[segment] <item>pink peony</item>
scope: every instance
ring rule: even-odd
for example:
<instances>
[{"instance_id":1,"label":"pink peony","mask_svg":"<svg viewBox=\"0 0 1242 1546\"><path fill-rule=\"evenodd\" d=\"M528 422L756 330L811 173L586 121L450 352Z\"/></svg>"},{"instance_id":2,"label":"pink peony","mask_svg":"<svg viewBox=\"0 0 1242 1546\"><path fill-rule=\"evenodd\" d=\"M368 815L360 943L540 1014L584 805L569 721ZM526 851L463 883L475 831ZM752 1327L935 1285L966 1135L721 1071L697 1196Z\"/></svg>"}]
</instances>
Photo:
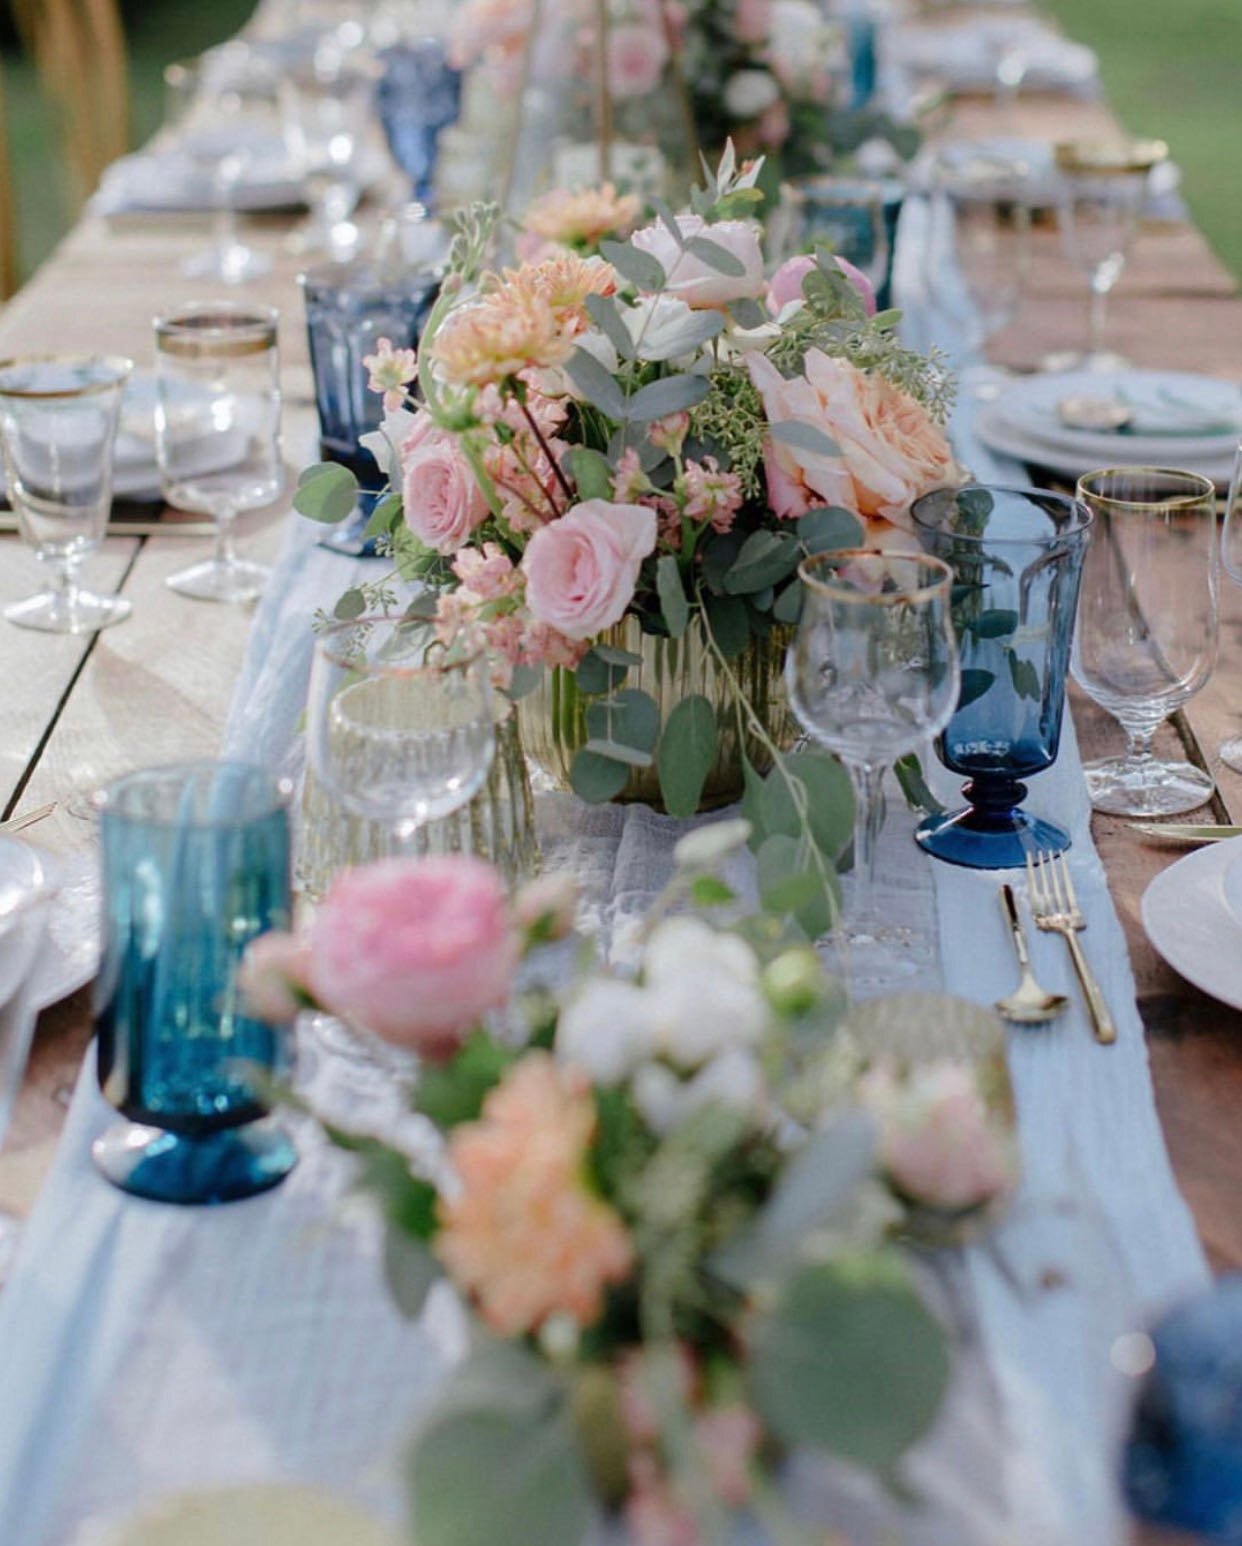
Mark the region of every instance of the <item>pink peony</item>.
<instances>
[{"instance_id":1,"label":"pink peony","mask_svg":"<svg viewBox=\"0 0 1242 1546\"><path fill-rule=\"evenodd\" d=\"M737 299L760 297L766 285L759 227L750 220L726 220L709 224L698 215L679 215L676 220L683 239L701 237L726 250L743 265L744 271L740 276L724 274L701 257L678 246L671 233L660 221L642 228L631 237L631 244L659 260L667 277L667 292L694 309L717 308Z\"/></svg>"},{"instance_id":2,"label":"pink peony","mask_svg":"<svg viewBox=\"0 0 1242 1546\"><path fill-rule=\"evenodd\" d=\"M592 499L574 506L567 514L534 532L523 557L522 568L526 576L526 601L533 616L571 639L586 640L621 620L634 594L642 561L654 549L657 536L656 512L644 506Z\"/></svg>"},{"instance_id":3,"label":"pink peony","mask_svg":"<svg viewBox=\"0 0 1242 1546\"><path fill-rule=\"evenodd\" d=\"M433 1060L450 1056L486 1011L505 1004L519 949L509 916L504 888L494 868L471 856L449 855L430 858L384 860L343 872L334 881L310 928L308 985L324 1009Z\"/></svg>"},{"instance_id":4,"label":"pink peony","mask_svg":"<svg viewBox=\"0 0 1242 1546\"><path fill-rule=\"evenodd\" d=\"M435 431L402 456L402 492L406 526L424 543L442 554L453 554L465 544L473 530L486 519L489 507L453 434Z\"/></svg>"},{"instance_id":5,"label":"pink peony","mask_svg":"<svg viewBox=\"0 0 1242 1546\"><path fill-rule=\"evenodd\" d=\"M238 976L238 984L247 1013L277 1025L291 1022L305 1005L308 996L309 948L304 937L274 931L255 938L246 949Z\"/></svg>"},{"instance_id":6,"label":"pink peony","mask_svg":"<svg viewBox=\"0 0 1242 1546\"><path fill-rule=\"evenodd\" d=\"M668 44L662 26L639 23L618 24L609 29L607 44L607 66L609 86L616 100L648 95L659 86L669 55Z\"/></svg>"},{"instance_id":7,"label":"pink peony","mask_svg":"<svg viewBox=\"0 0 1242 1546\"><path fill-rule=\"evenodd\" d=\"M775 314L788 304L803 299L802 285L805 278L817 265L815 255L803 254L789 259L776 270L769 284L769 309ZM836 255L835 263L862 299L867 315L874 316L877 308L874 288L868 278L856 266Z\"/></svg>"},{"instance_id":8,"label":"pink peony","mask_svg":"<svg viewBox=\"0 0 1242 1546\"><path fill-rule=\"evenodd\" d=\"M879 1123L881 1160L896 1190L913 1201L953 1212L980 1206L1010 1191L1017 1181L1017 1162L1009 1132L988 1110L972 1067L946 1060L917 1069L901 1080L888 1063L877 1064L859 1083L859 1098Z\"/></svg>"},{"instance_id":9,"label":"pink peony","mask_svg":"<svg viewBox=\"0 0 1242 1546\"><path fill-rule=\"evenodd\" d=\"M448 1157L459 1183L449 1199L441 1202L436 1251L457 1284L473 1297L486 1324L505 1337L535 1331L551 1316L563 1312L584 1329L600 1318L606 1285L626 1279L634 1263L631 1241L618 1215L586 1187L585 1161L597 1118L589 1084L578 1071L562 1068L545 1052L524 1055L485 1100L480 1120L455 1127L448 1141Z\"/></svg>"},{"instance_id":10,"label":"pink peony","mask_svg":"<svg viewBox=\"0 0 1242 1546\"><path fill-rule=\"evenodd\" d=\"M837 442L839 453L831 455L770 438L765 449L765 467L769 505L779 517L796 518L817 504L839 505L863 516L905 522L913 499L960 476L944 433L917 401L877 373L867 374L850 363L811 348L804 359L804 375L786 380L767 357L751 352L746 363L762 397L768 422L798 421L812 425Z\"/></svg>"}]
</instances>

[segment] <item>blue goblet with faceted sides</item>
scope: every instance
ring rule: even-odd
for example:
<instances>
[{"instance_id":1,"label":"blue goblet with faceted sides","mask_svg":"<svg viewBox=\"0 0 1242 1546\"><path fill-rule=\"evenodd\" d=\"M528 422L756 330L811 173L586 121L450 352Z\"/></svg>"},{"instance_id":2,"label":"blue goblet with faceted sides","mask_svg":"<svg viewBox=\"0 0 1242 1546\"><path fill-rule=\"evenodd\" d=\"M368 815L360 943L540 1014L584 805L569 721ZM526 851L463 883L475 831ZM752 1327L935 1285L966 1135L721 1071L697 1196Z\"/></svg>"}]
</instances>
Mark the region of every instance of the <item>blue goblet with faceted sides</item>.
<instances>
[{"instance_id":1,"label":"blue goblet with faceted sides","mask_svg":"<svg viewBox=\"0 0 1242 1546\"><path fill-rule=\"evenodd\" d=\"M285 1068L287 1031L250 1017L241 998L237 974L246 947L255 936L291 925L289 789L263 769L249 764L205 762L157 768L126 776L98 795L104 890L104 955L95 990L99 1082L105 1098L128 1119L95 1141L92 1158L105 1176L127 1192L161 1201L204 1204L244 1197L277 1184L296 1163L296 1151L284 1130L269 1117L255 1070L275 1075Z\"/></svg>"},{"instance_id":2,"label":"blue goblet with faceted sides","mask_svg":"<svg viewBox=\"0 0 1242 1546\"><path fill-rule=\"evenodd\" d=\"M440 131L459 119L462 75L449 65L444 42L434 38L422 38L385 49L380 56L383 66L376 97L379 116L392 156L410 180L412 196L429 209L433 207L433 185Z\"/></svg>"},{"instance_id":3,"label":"blue goblet with faceted sides","mask_svg":"<svg viewBox=\"0 0 1242 1546\"><path fill-rule=\"evenodd\" d=\"M962 683L957 710L935 745L945 767L967 776L965 809L928 816L918 827L916 839L927 852L958 865L989 869L1022 866L1029 851L1066 849L1070 835L1056 823L1034 817L1020 808L1028 790L1022 780L1052 764L1057 756L1079 584L1092 521L1090 510L1075 498L1042 491L971 485L927 494L912 506L915 529L925 549L946 561L954 571L953 619L959 642Z\"/></svg>"}]
</instances>

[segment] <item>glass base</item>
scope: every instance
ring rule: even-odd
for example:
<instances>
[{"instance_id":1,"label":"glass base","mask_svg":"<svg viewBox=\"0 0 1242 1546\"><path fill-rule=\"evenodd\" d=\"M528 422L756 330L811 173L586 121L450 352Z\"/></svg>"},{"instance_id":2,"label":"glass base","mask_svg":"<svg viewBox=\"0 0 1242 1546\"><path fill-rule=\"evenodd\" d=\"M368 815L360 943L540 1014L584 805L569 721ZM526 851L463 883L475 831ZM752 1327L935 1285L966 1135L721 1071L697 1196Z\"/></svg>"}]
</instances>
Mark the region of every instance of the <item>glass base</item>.
<instances>
[{"instance_id":1,"label":"glass base","mask_svg":"<svg viewBox=\"0 0 1242 1546\"><path fill-rule=\"evenodd\" d=\"M1095 760L1084 765L1088 794L1095 809L1111 814L1140 818L1173 816L1194 810L1206 803L1216 791L1214 781L1202 770L1186 762L1165 762L1152 758L1117 758Z\"/></svg>"},{"instance_id":2,"label":"glass base","mask_svg":"<svg viewBox=\"0 0 1242 1546\"><path fill-rule=\"evenodd\" d=\"M62 592L44 592L6 607L4 614L9 621L19 626L43 631L76 635L94 632L125 620L131 615L132 605L128 600L114 596L102 596L79 588L70 596Z\"/></svg>"},{"instance_id":3,"label":"glass base","mask_svg":"<svg viewBox=\"0 0 1242 1546\"><path fill-rule=\"evenodd\" d=\"M269 257L239 242L210 249L184 261L181 271L185 277L212 280L228 284L241 284L264 276L271 271L272 263Z\"/></svg>"},{"instance_id":4,"label":"glass base","mask_svg":"<svg viewBox=\"0 0 1242 1546\"><path fill-rule=\"evenodd\" d=\"M221 1203L249 1197L278 1185L297 1163L298 1155L291 1138L274 1119L266 1119L194 1138L124 1121L96 1139L91 1150L94 1163L105 1178L124 1191L150 1200L187 1205Z\"/></svg>"},{"instance_id":5,"label":"glass base","mask_svg":"<svg viewBox=\"0 0 1242 1546\"><path fill-rule=\"evenodd\" d=\"M974 807L968 807L954 812L933 814L922 821L915 832L915 840L924 851L946 862L968 868L994 870L1024 867L1027 855L1042 852L1062 852L1071 846L1070 834L1057 824L1035 817L1023 811L1012 812L1003 823L982 819Z\"/></svg>"},{"instance_id":6,"label":"glass base","mask_svg":"<svg viewBox=\"0 0 1242 1546\"><path fill-rule=\"evenodd\" d=\"M1218 754L1222 763L1233 771L1242 773L1242 735L1228 739L1221 744Z\"/></svg>"},{"instance_id":7,"label":"glass base","mask_svg":"<svg viewBox=\"0 0 1242 1546\"><path fill-rule=\"evenodd\" d=\"M1132 363L1123 356L1111 351L1064 350L1051 353L1040 361L1040 370L1050 373L1063 373L1073 371L1084 371L1102 374L1108 374L1130 369Z\"/></svg>"},{"instance_id":8,"label":"glass base","mask_svg":"<svg viewBox=\"0 0 1242 1546\"><path fill-rule=\"evenodd\" d=\"M196 599L218 602L237 602L255 599L262 594L271 571L264 566L241 559L226 563L211 559L191 566L168 577L165 583L173 590Z\"/></svg>"}]
</instances>

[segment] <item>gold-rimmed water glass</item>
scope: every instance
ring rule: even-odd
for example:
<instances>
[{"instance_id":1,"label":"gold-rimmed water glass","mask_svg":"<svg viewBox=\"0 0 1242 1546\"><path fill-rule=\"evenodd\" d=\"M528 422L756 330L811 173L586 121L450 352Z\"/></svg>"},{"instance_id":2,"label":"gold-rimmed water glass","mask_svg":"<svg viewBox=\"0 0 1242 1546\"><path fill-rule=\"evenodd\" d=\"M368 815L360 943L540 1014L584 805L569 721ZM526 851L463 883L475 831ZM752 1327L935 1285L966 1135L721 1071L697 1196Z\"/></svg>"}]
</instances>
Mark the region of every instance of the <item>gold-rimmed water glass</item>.
<instances>
[{"instance_id":1,"label":"gold-rimmed water glass","mask_svg":"<svg viewBox=\"0 0 1242 1546\"><path fill-rule=\"evenodd\" d=\"M1167 145L1158 140L1128 140L1120 141L1069 141L1056 144L1054 154L1059 179L1057 208L1063 248L1068 259L1086 275L1089 293L1087 350L1050 355L1044 366L1054 370L1083 369L1107 372L1127 368L1128 361L1104 348L1107 299L1121 276L1138 229L1152 169L1167 157Z\"/></svg>"},{"instance_id":2,"label":"gold-rimmed water glass","mask_svg":"<svg viewBox=\"0 0 1242 1546\"><path fill-rule=\"evenodd\" d=\"M50 572L50 587L5 609L5 616L15 624L44 631L75 634L94 632L129 617L132 605L122 597L96 594L79 586L77 575L81 561L101 545L111 509L114 446L124 391L133 363L121 357L85 356L37 356L0 361L0 450L9 500L16 514L21 535Z\"/></svg>"},{"instance_id":3,"label":"gold-rimmed water glass","mask_svg":"<svg viewBox=\"0 0 1242 1546\"><path fill-rule=\"evenodd\" d=\"M1221 535L1221 556L1225 570L1235 584L1242 585L1242 443L1235 453L1234 467L1226 497L1224 519ZM1225 739L1219 749L1219 756L1224 764L1237 772L1242 772L1242 734Z\"/></svg>"},{"instance_id":4,"label":"gold-rimmed water glass","mask_svg":"<svg viewBox=\"0 0 1242 1546\"><path fill-rule=\"evenodd\" d=\"M281 403L276 311L268 307L223 301L192 302L156 318L156 449L163 495L175 508L210 515L217 525L214 556L171 575L166 582L175 591L202 600L227 602L251 600L261 594L270 570L236 555L234 529L238 514L272 504L284 486L280 431Z\"/></svg>"},{"instance_id":5,"label":"gold-rimmed water glass","mask_svg":"<svg viewBox=\"0 0 1242 1546\"><path fill-rule=\"evenodd\" d=\"M793 712L808 735L839 757L849 771L855 794L854 867L840 933L851 946L901 944L901 938L875 906L876 847L883 816L882 784L886 772L898 758L918 748L943 729L954 712L960 684L957 647L951 620L952 569L936 557L855 549L815 554L799 567L805 597L800 623L786 662L786 680Z\"/></svg>"},{"instance_id":6,"label":"gold-rimmed water glass","mask_svg":"<svg viewBox=\"0 0 1242 1546\"><path fill-rule=\"evenodd\" d=\"M1128 739L1124 754L1087 763L1084 770L1093 806L1114 815L1164 817L1195 809L1211 797L1215 784L1205 771L1185 761L1161 761L1152 752L1157 727L1204 686L1215 664L1218 627L1218 579L1215 487L1208 478L1176 469L1130 467L1099 470L1079 479L1076 495L1094 515L1091 541L1084 563L1071 667L1074 678L1090 697L1118 720Z\"/></svg>"}]
</instances>

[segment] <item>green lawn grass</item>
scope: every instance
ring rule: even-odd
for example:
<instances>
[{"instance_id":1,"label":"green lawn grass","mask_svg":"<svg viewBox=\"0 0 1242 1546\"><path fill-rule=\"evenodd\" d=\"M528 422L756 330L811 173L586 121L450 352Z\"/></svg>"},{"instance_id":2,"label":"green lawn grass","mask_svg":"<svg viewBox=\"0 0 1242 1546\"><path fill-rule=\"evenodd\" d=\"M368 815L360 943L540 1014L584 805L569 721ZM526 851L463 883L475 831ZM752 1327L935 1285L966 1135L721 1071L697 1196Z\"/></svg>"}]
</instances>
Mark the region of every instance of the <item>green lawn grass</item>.
<instances>
[{"instance_id":1,"label":"green lawn grass","mask_svg":"<svg viewBox=\"0 0 1242 1546\"><path fill-rule=\"evenodd\" d=\"M1242 277L1242 22L1242 0L1046 0L1068 34L1098 50L1105 88L1114 110L1130 132L1164 138L1183 172L1183 191L1196 222L1231 272Z\"/></svg>"}]
</instances>

